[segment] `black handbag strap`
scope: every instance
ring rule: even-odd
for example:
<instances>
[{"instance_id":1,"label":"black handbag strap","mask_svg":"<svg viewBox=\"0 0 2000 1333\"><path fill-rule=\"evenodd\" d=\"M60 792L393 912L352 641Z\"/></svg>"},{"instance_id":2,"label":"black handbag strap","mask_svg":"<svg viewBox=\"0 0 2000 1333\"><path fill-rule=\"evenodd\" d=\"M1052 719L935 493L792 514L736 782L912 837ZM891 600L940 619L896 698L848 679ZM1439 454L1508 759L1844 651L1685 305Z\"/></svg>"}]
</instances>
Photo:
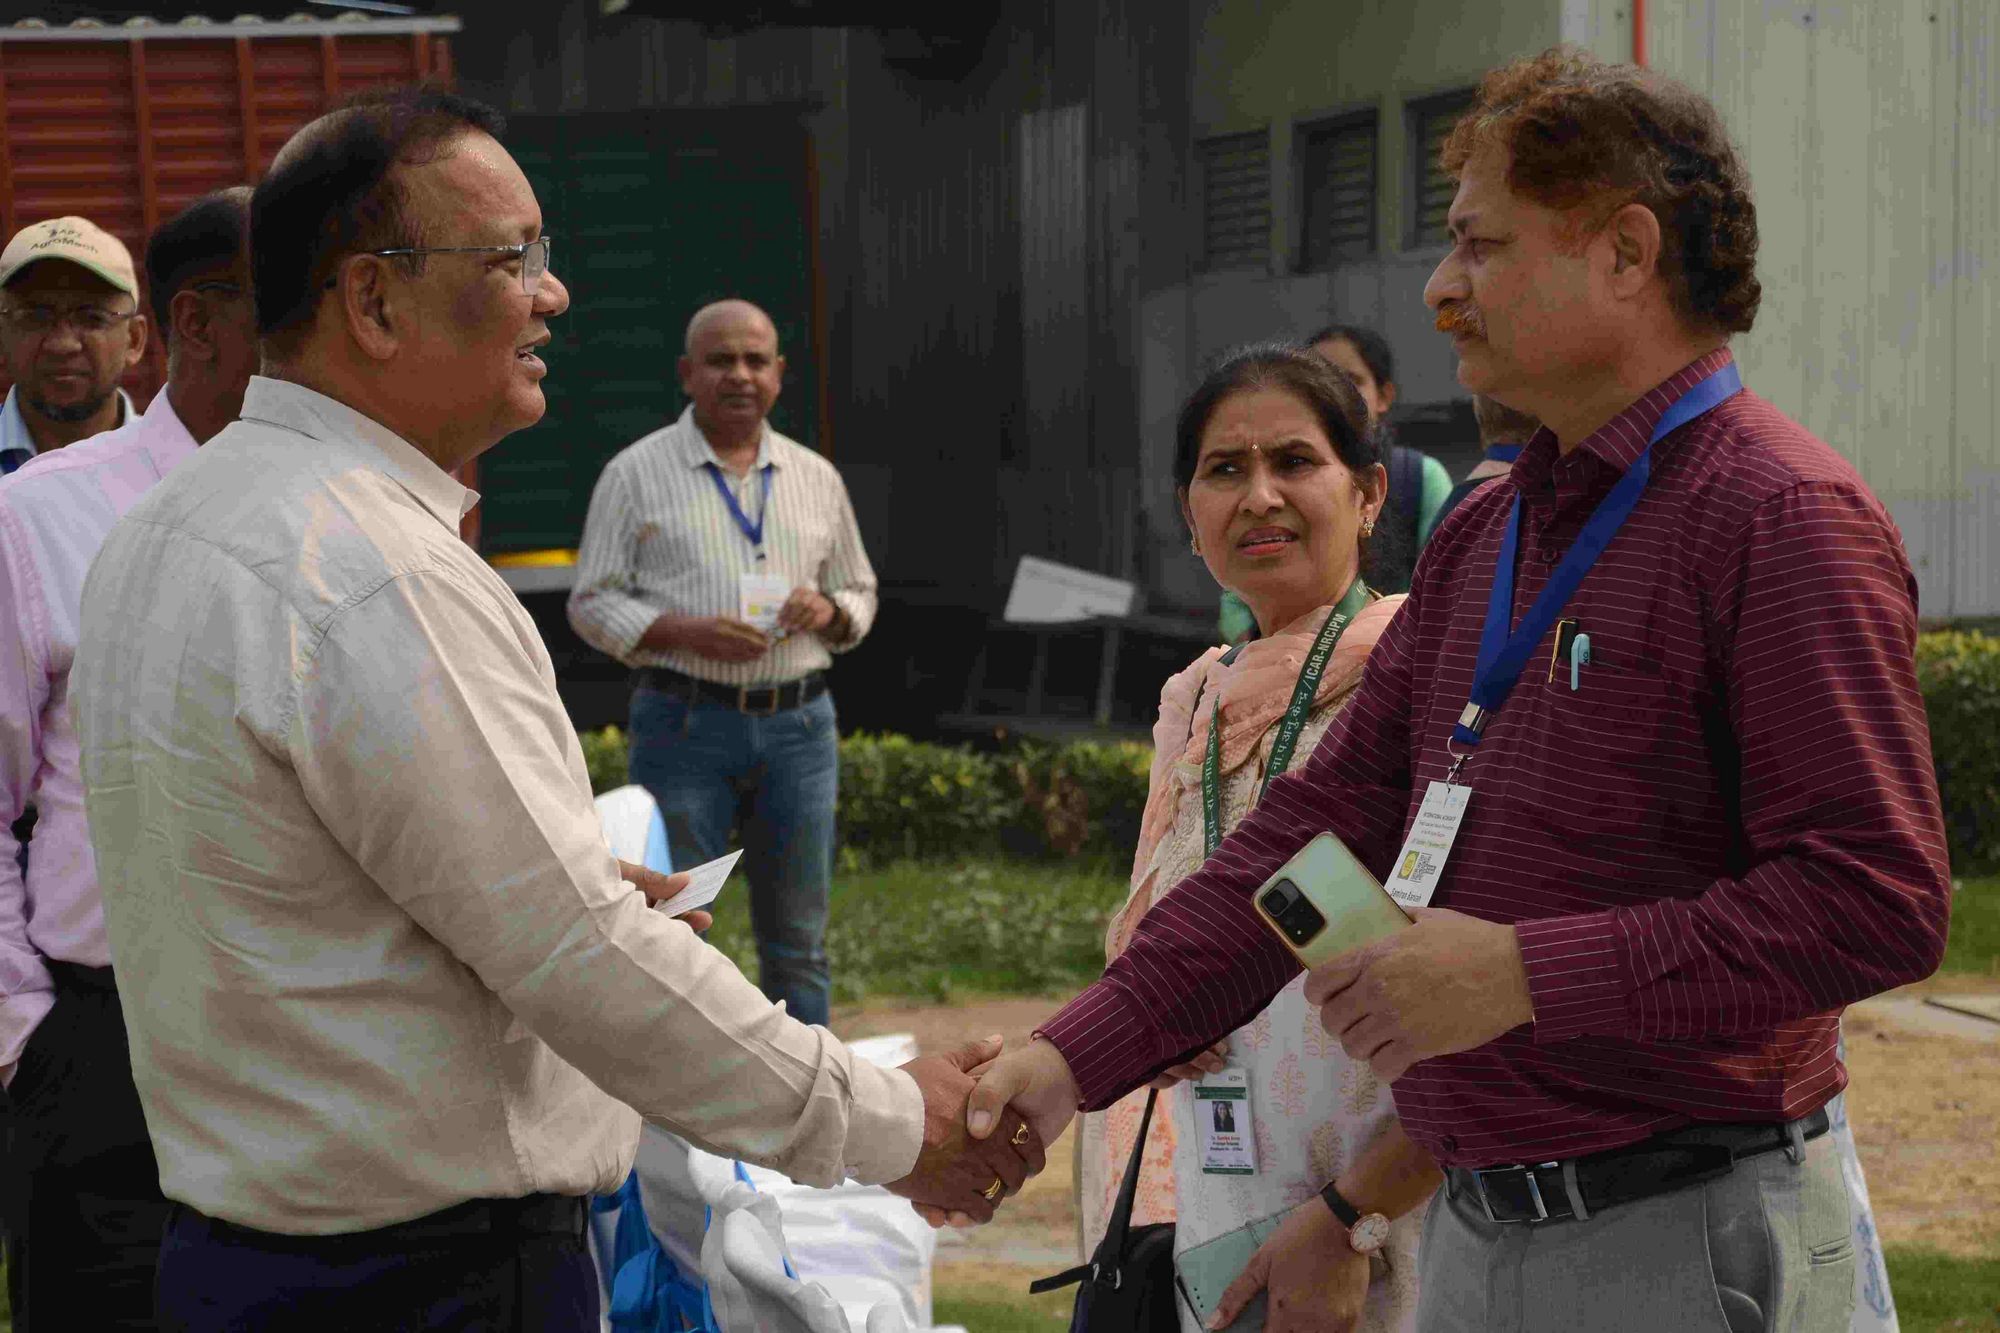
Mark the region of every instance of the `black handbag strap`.
<instances>
[{"instance_id":1,"label":"black handbag strap","mask_svg":"<svg viewBox=\"0 0 2000 1333\"><path fill-rule=\"evenodd\" d=\"M1158 1094L1156 1089L1149 1091L1137 1137L1109 1221L1105 1235L1089 1263L1031 1283L1030 1294L1038 1294L1102 1276L1115 1283L1119 1278L1118 1267L1122 1261L1129 1232L1145 1145ZM1109 1273L1101 1272L1108 1265Z\"/></svg>"},{"instance_id":2,"label":"black handbag strap","mask_svg":"<svg viewBox=\"0 0 2000 1333\"><path fill-rule=\"evenodd\" d=\"M1123 1255L1135 1202L1137 1185L1141 1171L1144 1149L1158 1095L1157 1088L1149 1091L1138 1132L1109 1222L1104 1241L1099 1252L1115 1259Z\"/></svg>"}]
</instances>

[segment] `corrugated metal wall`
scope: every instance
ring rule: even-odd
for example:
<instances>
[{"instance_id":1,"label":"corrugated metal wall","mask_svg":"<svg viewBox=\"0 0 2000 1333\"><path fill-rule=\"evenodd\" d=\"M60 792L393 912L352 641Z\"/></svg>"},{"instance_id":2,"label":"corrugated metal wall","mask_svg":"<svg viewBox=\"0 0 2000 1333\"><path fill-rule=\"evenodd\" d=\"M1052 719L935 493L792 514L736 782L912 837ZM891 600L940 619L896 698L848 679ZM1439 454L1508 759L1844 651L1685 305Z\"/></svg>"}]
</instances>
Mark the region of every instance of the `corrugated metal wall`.
<instances>
[{"instance_id":1,"label":"corrugated metal wall","mask_svg":"<svg viewBox=\"0 0 2000 1333\"><path fill-rule=\"evenodd\" d=\"M794 105L812 136L827 409L823 445L844 470L881 574L910 597L998 607L1018 555L1030 552L1113 573L1144 571L1134 535L1139 431L1133 349L1138 291L1184 277L1190 233L1184 222L1186 33L1183 15L1141 0L1070 6L1050 0L1008 0L980 66L958 80L903 74L884 60L879 36L867 29L766 30L711 40L692 24L596 17L594 0L573 0L544 23L497 38L474 27L459 43L462 81L518 112Z\"/></svg>"},{"instance_id":2,"label":"corrugated metal wall","mask_svg":"<svg viewBox=\"0 0 2000 1333\"><path fill-rule=\"evenodd\" d=\"M1648 8L1650 62L1714 98L1748 160L1759 206L1764 300L1754 332L1737 342L1747 381L1855 462L1897 518L1920 579L1922 609L1929 616L2000 615L2000 378L1993 365L2000 343L2000 14L1993 0L1748 4L1727 0L1665 0ZM1629 37L1609 15L1598 15L1597 45L1603 55L1629 58ZM1577 21L1621 6L1603 1L1576 10Z\"/></svg>"},{"instance_id":3,"label":"corrugated metal wall","mask_svg":"<svg viewBox=\"0 0 2000 1333\"><path fill-rule=\"evenodd\" d=\"M287 138L334 99L365 87L450 75L448 40L429 31L368 32L365 25L343 25L339 36L308 25L306 35L269 36L220 31L212 35L70 37L58 29L27 35L0 30L0 237L45 218L73 214L88 217L122 239L142 263L144 240L155 225L207 191L257 180ZM143 403L164 375L163 342L155 336L148 358L128 380L128 387Z\"/></svg>"}]
</instances>

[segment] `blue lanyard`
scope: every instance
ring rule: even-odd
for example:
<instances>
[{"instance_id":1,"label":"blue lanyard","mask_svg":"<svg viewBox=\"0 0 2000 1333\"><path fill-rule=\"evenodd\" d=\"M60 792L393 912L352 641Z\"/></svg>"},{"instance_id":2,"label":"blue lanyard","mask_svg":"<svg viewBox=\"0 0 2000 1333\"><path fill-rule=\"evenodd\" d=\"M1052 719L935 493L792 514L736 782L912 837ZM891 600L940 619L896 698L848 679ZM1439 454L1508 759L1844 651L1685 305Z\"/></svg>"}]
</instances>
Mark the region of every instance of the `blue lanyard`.
<instances>
[{"instance_id":1,"label":"blue lanyard","mask_svg":"<svg viewBox=\"0 0 2000 1333\"><path fill-rule=\"evenodd\" d=\"M1469 701L1453 729L1452 740L1465 747L1478 746L1486 725L1509 697L1535 650L1602 553L1632 513L1650 478L1652 444L1718 405L1742 388L1740 373L1733 362L1692 387L1669 407L1654 429L1645 448L1595 510L1516 629L1509 633L1522 506L1517 493L1496 564ZM1454 773L1464 757L1455 755Z\"/></svg>"},{"instance_id":2,"label":"blue lanyard","mask_svg":"<svg viewBox=\"0 0 2000 1333\"><path fill-rule=\"evenodd\" d=\"M758 516L754 524L745 513L733 492L724 479L721 469L713 462L703 463L736 525L750 543L758 559L764 559L763 531L769 508L773 465L767 462L762 469L762 497L760 501Z\"/></svg>"},{"instance_id":3,"label":"blue lanyard","mask_svg":"<svg viewBox=\"0 0 2000 1333\"><path fill-rule=\"evenodd\" d=\"M1525 446L1519 443L1505 443L1485 446L1485 460L1512 464L1517 460Z\"/></svg>"}]
</instances>

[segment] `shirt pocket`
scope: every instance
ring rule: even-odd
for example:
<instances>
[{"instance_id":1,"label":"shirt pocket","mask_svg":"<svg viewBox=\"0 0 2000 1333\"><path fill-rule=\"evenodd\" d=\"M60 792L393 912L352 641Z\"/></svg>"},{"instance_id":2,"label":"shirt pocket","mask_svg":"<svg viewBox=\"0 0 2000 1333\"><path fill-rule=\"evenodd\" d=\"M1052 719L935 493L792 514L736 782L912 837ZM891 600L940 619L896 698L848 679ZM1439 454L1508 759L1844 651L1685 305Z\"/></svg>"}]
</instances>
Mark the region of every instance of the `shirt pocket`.
<instances>
[{"instance_id":1,"label":"shirt pocket","mask_svg":"<svg viewBox=\"0 0 2000 1333\"><path fill-rule=\"evenodd\" d=\"M634 534L638 556L637 567L642 570L660 570L672 574L701 562L701 529L684 514L670 513L642 520Z\"/></svg>"},{"instance_id":2,"label":"shirt pocket","mask_svg":"<svg viewBox=\"0 0 2000 1333\"><path fill-rule=\"evenodd\" d=\"M1690 691L1678 679L1615 656L1584 667L1573 692L1566 670L1542 689L1536 799L1549 819L1561 824L1564 839L1592 840L1629 838L1656 845L1669 829L1683 824L1705 800L1709 785L1705 743Z\"/></svg>"}]
</instances>

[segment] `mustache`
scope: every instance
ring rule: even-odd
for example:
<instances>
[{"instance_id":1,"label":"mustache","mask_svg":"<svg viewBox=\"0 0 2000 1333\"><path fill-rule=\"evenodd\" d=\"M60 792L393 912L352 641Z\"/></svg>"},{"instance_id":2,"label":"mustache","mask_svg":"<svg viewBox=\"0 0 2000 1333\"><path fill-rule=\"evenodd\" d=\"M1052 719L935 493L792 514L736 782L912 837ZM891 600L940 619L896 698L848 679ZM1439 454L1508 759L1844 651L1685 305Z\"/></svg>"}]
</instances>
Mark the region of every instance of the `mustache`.
<instances>
[{"instance_id":1,"label":"mustache","mask_svg":"<svg viewBox=\"0 0 2000 1333\"><path fill-rule=\"evenodd\" d=\"M1483 318L1474 307L1462 302L1453 302L1441 306L1435 315L1434 326L1437 331L1449 334L1463 333L1474 336L1484 336L1485 326Z\"/></svg>"}]
</instances>

